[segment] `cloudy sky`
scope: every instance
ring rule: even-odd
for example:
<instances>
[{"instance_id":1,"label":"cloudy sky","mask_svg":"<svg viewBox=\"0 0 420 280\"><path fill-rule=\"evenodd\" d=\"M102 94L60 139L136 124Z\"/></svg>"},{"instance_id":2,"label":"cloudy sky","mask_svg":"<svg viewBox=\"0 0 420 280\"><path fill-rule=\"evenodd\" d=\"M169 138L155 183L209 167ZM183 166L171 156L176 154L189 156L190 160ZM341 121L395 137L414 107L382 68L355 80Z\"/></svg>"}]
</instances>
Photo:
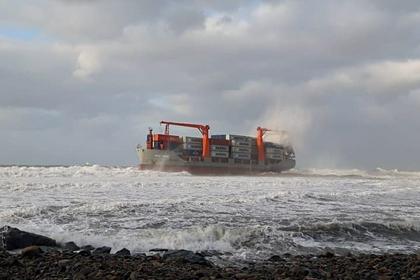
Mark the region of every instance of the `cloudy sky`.
<instances>
[{"instance_id":1,"label":"cloudy sky","mask_svg":"<svg viewBox=\"0 0 420 280\"><path fill-rule=\"evenodd\" d=\"M188 121L209 124L213 133L254 134L258 125L276 129L288 130L295 146L299 167L388 168L420 170L420 4L418 0L288 1L224 0L160 0L141 1L137 0L52 0L14 1L0 0L0 164L75 164L86 163L133 165L137 163L135 145L144 141L148 125L160 132L159 120ZM199 135L194 130L174 129L177 133Z\"/></svg>"}]
</instances>

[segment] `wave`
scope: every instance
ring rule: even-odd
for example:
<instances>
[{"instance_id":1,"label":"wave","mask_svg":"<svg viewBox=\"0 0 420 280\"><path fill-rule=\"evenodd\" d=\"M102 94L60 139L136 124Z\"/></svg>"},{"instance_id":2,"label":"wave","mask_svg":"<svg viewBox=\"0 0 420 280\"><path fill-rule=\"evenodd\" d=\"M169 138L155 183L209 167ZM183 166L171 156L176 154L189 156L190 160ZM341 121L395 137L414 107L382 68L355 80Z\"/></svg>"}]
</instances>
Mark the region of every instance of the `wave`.
<instances>
[{"instance_id":1,"label":"wave","mask_svg":"<svg viewBox=\"0 0 420 280\"><path fill-rule=\"evenodd\" d=\"M58 177L63 178L94 177L148 177L165 176L187 176L190 174L186 172L172 173L166 173L158 171L147 170L145 171L141 171L136 167L123 167L113 166L91 165L76 165L72 166L46 166L48 167L40 166L0 166L0 178L54 178Z\"/></svg>"},{"instance_id":2,"label":"wave","mask_svg":"<svg viewBox=\"0 0 420 280\"><path fill-rule=\"evenodd\" d=\"M50 236L60 242L75 241L78 245L109 246L115 251L125 247L134 252L147 252L152 249L158 248L171 249L185 249L195 251L214 251L221 252L225 258L232 260L251 260L266 259L272 255L285 253L300 254L318 254L332 248L339 254L349 252L357 253L376 252L414 252L420 249L420 232L418 226L411 224L385 224L366 222L358 223L319 223L312 225L283 227L263 226L233 227L223 224L216 224L178 228L165 228L121 229L117 231L107 229L71 228L54 224L31 224L21 225L21 229L43 234Z\"/></svg>"},{"instance_id":3,"label":"wave","mask_svg":"<svg viewBox=\"0 0 420 280\"><path fill-rule=\"evenodd\" d=\"M420 228L419 224L409 223L390 223L386 224L370 222L348 223L340 223L334 222L332 223L316 223L312 225L283 227L278 229L287 232L292 232L303 236L322 241L343 239L347 240L368 241L373 239L382 238L390 239L389 238L420 242Z\"/></svg>"},{"instance_id":4,"label":"wave","mask_svg":"<svg viewBox=\"0 0 420 280\"><path fill-rule=\"evenodd\" d=\"M136 167L128 166L80 165L75 165L71 166L0 166L0 178L32 178L77 177L135 177L176 176L191 176L188 172L166 173L166 172L147 170L141 171ZM412 171L402 171L395 169L388 170L378 167L373 170L349 169L330 169L322 168L292 169L282 173L280 176L315 177L333 177L356 178L383 179L397 177L420 178L420 172ZM279 176L277 173L266 173L265 176Z\"/></svg>"},{"instance_id":5,"label":"wave","mask_svg":"<svg viewBox=\"0 0 420 280\"><path fill-rule=\"evenodd\" d=\"M287 171L281 174L296 176L326 177L338 177L357 178L384 179L394 177L409 177L416 178L420 177L420 171L400 171L396 169L387 170L378 167L373 170L349 169L326 169L318 168L298 169L294 169Z\"/></svg>"}]
</instances>

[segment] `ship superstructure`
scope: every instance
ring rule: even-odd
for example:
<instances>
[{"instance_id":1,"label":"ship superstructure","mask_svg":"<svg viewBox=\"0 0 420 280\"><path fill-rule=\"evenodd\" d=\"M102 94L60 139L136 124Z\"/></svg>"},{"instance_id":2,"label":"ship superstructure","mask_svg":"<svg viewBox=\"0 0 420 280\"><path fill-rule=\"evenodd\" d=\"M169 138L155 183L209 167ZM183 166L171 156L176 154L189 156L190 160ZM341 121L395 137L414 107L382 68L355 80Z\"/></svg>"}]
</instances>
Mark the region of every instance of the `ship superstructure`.
<instances>
[{"instance_id":1,"label":"ship superstructure","mask_svg":"<svg viewBox=\"0 0 420 280\"><path fill-rule=\"evenodd\" d=\"M290 144L283 144L264 141L264 135L272 130L266 128L258 127L256 137L228 134L214 135L210 136L210 129L209 125L185 123L165 121L160 122L165 125L165 132L162 134L155 134L150 128L146 140L146 146L137 145L137 151L140 161L139 169L146 170L177 171L185 171L195 174L256 174L268 172L281 172L293 168L296 162L294 150ZM193 137L172 135L169 130L170 126L178 126L194 128L199 130L203 137Z\"/></svg>"}]
</instances>

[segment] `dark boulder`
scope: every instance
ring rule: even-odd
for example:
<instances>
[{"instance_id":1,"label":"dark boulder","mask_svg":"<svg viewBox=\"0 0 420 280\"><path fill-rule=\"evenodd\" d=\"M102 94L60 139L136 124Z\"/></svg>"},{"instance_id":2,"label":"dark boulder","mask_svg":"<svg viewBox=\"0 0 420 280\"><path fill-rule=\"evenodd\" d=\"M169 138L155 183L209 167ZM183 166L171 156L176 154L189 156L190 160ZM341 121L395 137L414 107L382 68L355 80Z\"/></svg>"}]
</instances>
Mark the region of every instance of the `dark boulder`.
<instances>
[{"instance_id":1,"label":"dark boulder","mask_svg":"<svg viewBox=\"0 0 420 280\"><path fill-rule=\"evenodd\" d=\"M91 255L91 251L89 250L84 249L80 249L80 250L74 252L77 253L78 255L85 256L89 256Z\"/></svg>"},{"instance_id":2,"label":"dark boulder","mask_svg":"<svg viewBox=\"0 0 420 280\"><path fill-rule=\"evenodd\" d=\"M0 242L0 246L3 246L5 249L10 250L20 249L35 245L38 246L47 246L56 247L57 245L56 241L48 237L40 235L19 230L19 229L7 226L6 225L0 233Z\"/></svg>"},{"instance_id":3,"label":"dark boulder","mask_svg":"<svg viewBox=\"0 0 420 280\"><path fill-rule=\"evenodd\" d=\"M273 262L278 262L283 261L283 257L282 259L279 255L275 255L271 256L268 260L268 261Z\"/></svg>"},{"instance_id":4,"label":"dark boulder","mask_svg":"<svg viewBox=\"0 0 420 280\"><path fill-rule=\"evenodd\" d=\"M334 258L335 256L335 254L333 252L329 251L328 251L323 254L319 256L322 258Z\"/></svg>"},{"instance_id":5,"label":"dark boulder","mask_svg":"<svg viewBox=\"0 0 420 280\"><path fill-rule=\"evenodd\" d=\"M71 251L75 251L80 250L80 247L75 244L75 243L71 241L72 242L68 242L64 243L62 247L63 247L63 249Z\"/></svg>"},{"instance_id":6,"label":"dark boulder","mask_svg":"<svg viewBox=\"0 0 420 280\"><path fill-rule=\"evenodd\" d=\"M149 252L165 252L169 251L169 249L161 248L152 248L154 249L150 249Z\"/></svg>"},{"instance_id":7,"label":"dark boulder","mask_svg":"<svg viewBox=\"0 0 420 280\"><path fill-rule=\"evenodd\" d=\"M84 246L83 246L79 249L91 251L95 249L92 245L86 245Z\"/></svg>"},{"instance_id":8,"label":"dark boulder","mask_svg":"<svg viewBox=\"0 0 420 280\"><path fill-rule=\"evenodd\" d=\"M120 256L131 256L131 253L128 249L124 248L120 250L115 253L115 255Z\"/></svg>"},{"instance_id":9,"label":"dark boulder","mask_svg":"<svg viewBox=\"0 0 420 280\"><path fill-rule=\"evenodd\" d=\"M209 266L209 267L213 266L212 263L207 260L206 260L204 256L198 253L195 253L191 251L185 250L171 250L164 253L163 258L165 260L181 261L186 263L203 265L204 266Z\"/></svg>"},{"instance_id":10,"label":"dark boulder","mask_svg":"<svg viewBox=\"0 0 420 280\"><path fill-rule=\"evenodd\" d=\"M207 257L222 256L223 254L223 253L219 251L215 250L202 250L204 251L200 251L199 254L204 255L202 256Z\"/></svg>"},{"instance_id":11,"label":"dark boulder","mask_svg":"<svg viewBox=\"0 0 420 280\"><path fill-rule=\"evenodd\" d=\"M106 246L102 246L104 247L99 247L93 250L92 254L98 255L99 254L109 254L111 250L111 248Z\"/></svg>"}]
</instances>

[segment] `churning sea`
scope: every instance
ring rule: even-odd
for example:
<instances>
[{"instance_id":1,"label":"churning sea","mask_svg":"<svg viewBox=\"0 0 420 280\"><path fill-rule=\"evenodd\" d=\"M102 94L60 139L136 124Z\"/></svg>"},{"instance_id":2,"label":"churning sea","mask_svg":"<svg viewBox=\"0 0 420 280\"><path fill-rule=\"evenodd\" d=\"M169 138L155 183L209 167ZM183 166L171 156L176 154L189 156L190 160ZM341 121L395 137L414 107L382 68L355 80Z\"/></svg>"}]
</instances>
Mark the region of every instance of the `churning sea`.
<instances>
[{"instance_id":1,"label":"churning sea","mask_svg":"<svg viewBox=\"0 0 420 280\"><path fill-rule=\"evenodd\" d=\"M193 176L187 173L166 173L151 171L140 171L133 167L109 167L93 165L89 166L49 167L0 167L0 226L7 225L52 237L61 242L73 241L80 245L109 246L115 251L125 247L136 253L146 252L155 248L178 249L219 252L225 260L240 261L256 261L266 259L271 256L285 253L296 254L318 254L330 249L338 254L353 253L420 252L420 173L378 169L373 171L312 169L308 170L293 170L280 175L270 174L256 177L240 176Z\"/></svg>"}]
</instances>

